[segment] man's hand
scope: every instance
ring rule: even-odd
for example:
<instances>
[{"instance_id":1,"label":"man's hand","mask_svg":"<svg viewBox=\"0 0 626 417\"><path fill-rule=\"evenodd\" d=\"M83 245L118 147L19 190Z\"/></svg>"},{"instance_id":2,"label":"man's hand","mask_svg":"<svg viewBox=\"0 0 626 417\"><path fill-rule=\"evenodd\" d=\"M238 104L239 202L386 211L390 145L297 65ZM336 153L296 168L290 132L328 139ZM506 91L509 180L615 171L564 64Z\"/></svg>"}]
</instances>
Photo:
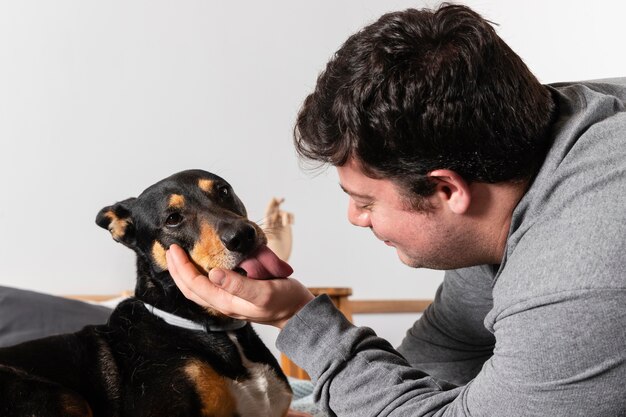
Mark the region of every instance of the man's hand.
<instances>
[{"instance_id":1,"label":"man's hand","mask_svg":"<svg viewBox=\"0 0 626 417\"><path fill-rule=\"evenodd\" d=\"M169 271L180 290L187 298L202 306L215 309L230 317L271 325L282 328L288 320L314 297L301 283L294 279L284 277L292 272L291 267L279 260L269 249L265 248L254 258L241 265L248 272L249 278L232 271L214 268L210 272L208 278L199 272L181 248L173 244L166 254ZM256 278L267 278L267 275L274 275L277 279L253 279Z\"/></svg>"}]
</instances>

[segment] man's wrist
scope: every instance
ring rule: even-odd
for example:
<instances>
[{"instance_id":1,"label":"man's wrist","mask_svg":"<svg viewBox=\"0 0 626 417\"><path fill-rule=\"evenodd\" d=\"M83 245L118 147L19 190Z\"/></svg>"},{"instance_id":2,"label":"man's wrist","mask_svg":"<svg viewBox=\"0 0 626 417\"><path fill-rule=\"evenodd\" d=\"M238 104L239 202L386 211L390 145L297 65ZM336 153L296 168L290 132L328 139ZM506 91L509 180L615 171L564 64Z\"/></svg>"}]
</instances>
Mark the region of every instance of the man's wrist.
<instances>
[{"instance_id":1,"label":"man's wrist","mask_svg":"<svg viewBox=\"0 0 626 417\"><path fill-rule=\"evenodd\" d=\"M303 300L291 314L280 320L271 324L282 330L288 322L292 318L310 302L316 297L313 294L307 291L307 293Z\"/></svg>"}]
</instances>

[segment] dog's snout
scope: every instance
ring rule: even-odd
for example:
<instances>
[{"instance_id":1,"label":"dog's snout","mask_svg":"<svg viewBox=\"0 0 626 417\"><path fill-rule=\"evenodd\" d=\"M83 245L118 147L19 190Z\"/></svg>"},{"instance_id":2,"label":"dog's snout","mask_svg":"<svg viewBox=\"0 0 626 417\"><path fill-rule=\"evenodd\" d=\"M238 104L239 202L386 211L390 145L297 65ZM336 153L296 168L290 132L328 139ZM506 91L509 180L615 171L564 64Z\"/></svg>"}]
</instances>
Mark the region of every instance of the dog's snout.
<instances>
[{"instance_id":1,"label":"dog's snout","mask_svg":"<svg viewBox=\"0 0 626 417\"><path fill-rule=\"evenodd\" d=\"M253 247L256 241L256 230L252 225L243 223L244 224L233 225L225 229L221 234L220 238L225 247L229 250L235 252L246 253L253 249Z\"/></svg>"}]
</instances>

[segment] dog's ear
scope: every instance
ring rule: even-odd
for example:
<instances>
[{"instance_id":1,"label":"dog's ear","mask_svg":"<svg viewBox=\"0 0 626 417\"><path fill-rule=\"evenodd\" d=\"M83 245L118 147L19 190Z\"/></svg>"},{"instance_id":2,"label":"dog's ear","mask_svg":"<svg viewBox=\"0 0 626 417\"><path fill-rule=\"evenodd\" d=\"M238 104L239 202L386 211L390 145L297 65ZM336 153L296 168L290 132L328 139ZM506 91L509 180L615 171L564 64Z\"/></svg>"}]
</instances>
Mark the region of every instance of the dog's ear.
<instances>
[{"instance_id":1,"label":"dog's ear","mask_svg":"<svg viewBox=\"0 0 626 417\"><path fill-rule=\"evenodd\" d=\"M110 206L104 207L98 214L96 218L96 223L101 227L108 230L112 234L113 239L129 247L134 248L135 242L135 228L133 222L131 210L136 198L130 198Z\"/></svg>"}]
</instances>

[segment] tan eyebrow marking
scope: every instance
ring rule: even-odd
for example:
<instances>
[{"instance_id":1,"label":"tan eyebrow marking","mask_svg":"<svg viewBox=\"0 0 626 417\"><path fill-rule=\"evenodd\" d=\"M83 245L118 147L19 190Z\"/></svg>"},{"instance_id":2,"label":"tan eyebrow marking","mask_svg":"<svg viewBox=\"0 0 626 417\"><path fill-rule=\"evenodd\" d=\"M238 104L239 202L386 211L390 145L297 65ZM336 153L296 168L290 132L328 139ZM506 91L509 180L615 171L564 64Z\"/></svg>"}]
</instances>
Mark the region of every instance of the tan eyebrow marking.
<instances>
[{"instance_id":1,"label":"tan eyebrow marking","mask_svg":"<svg viewBox=\"0 0 626 417\"><path fill-rule=\"evenodd\" d=\"M183 208L185 204L185 200L184 196L177 194L172 194L169 199L168 206L171 208Z\"/></svg>"},{"instance_id":2,"label":"tan eyebrow marking","mask_svg":"<svg viewBox=\"0 0 626 417\"><path fill-rule=\"evenodd\" d=\"M198 185L203 191L211 193L213 189L214 180L204 179L199 179L198 184Z\"/></svg>"}]
</instances>

